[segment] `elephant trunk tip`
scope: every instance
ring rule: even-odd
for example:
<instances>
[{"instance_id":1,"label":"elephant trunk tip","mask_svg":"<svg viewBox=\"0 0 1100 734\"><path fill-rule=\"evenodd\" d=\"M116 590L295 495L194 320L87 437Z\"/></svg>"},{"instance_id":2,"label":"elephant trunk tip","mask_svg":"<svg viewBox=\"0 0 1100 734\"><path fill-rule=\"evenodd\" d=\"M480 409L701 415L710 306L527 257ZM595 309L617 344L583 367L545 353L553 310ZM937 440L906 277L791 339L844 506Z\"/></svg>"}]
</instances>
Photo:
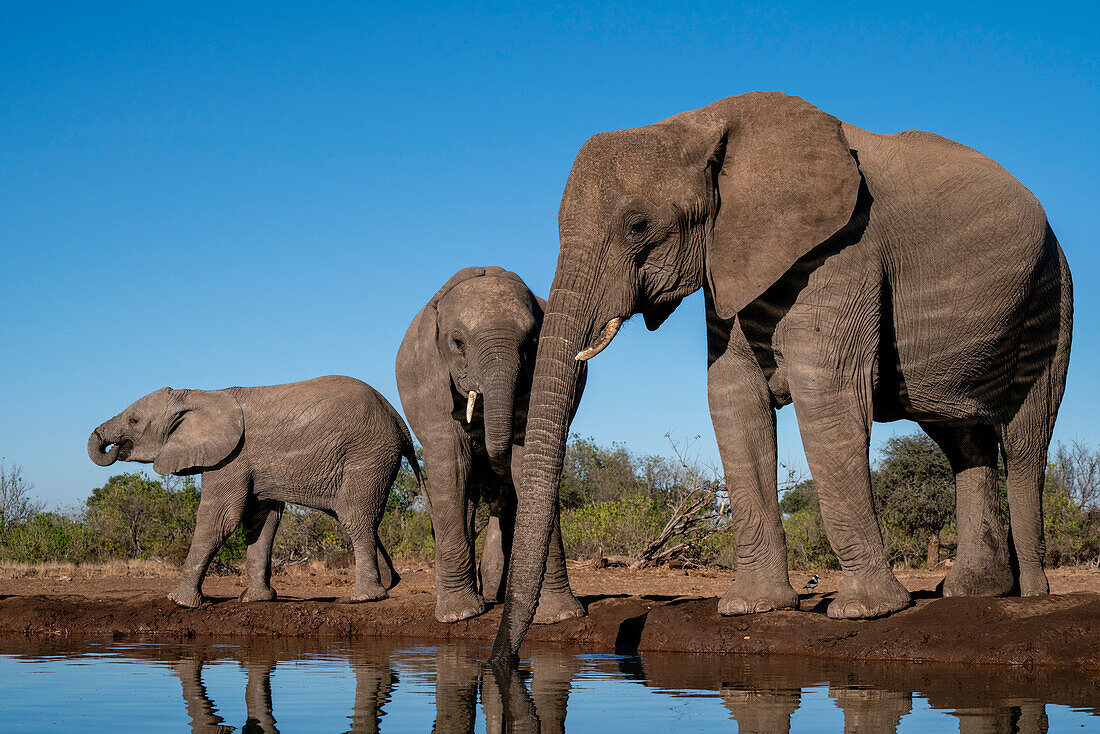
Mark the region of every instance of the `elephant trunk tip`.
<instances>
[{"instance_id":1,"label":"elephant trunk tip","mask_svg":"<svg viewBox=\"0 0 1100 734\"><path fill-rule=\"evenodd\" d=\"M94 463L102 467L110 466L117 461L120 448L119 444L102 437L98 428L89 437L87 445L87 451L90 458Z\"/></svg>"}]
</instances>

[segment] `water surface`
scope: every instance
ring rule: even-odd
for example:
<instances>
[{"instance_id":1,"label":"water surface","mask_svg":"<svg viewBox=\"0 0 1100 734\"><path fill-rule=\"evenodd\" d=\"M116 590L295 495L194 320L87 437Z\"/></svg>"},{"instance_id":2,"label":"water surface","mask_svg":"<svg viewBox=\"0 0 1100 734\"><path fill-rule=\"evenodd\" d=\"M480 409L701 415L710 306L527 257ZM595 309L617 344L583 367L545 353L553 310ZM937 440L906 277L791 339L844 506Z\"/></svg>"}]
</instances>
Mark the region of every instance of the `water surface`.
<instances>
[{"instance_id":1,"label":"water surface","mask_svg":"<svg viewBox=\"0 0 1100 734\"><path fill-rule=\"evenodd\" d=\"M489 649L481 644L341 643L301 640L263 640L183 643L62 640L0 637L0 731L278 732L498 732L507 731L632 732L1024 732L1100 731L1100 679L1081 672L806 660L801 658L649 653L634 656L578 654L555 648L527 648L519 669L495 673L483 664Z\"/></svg>"}]
</instances>

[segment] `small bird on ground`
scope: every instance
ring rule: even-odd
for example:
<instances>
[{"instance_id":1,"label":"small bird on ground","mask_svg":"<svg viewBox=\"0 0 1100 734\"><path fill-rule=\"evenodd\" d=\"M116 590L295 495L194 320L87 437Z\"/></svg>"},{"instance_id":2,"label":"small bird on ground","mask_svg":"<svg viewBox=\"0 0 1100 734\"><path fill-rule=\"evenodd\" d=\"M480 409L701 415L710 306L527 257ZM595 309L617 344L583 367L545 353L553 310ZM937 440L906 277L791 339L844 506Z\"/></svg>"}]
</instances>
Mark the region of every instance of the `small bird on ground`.
<instances>
[{"instance_id":1,"label":"small bird on ground","mask_svg":"<svg viewBox=\"0 0 1100 734\"><path fill-rule=\"evenodd\" d=\"M808 589L812 591L818 586L819 578L818 574L814 574L812 578L804 585L803 589Z\"/></svg>"}]
</instances>

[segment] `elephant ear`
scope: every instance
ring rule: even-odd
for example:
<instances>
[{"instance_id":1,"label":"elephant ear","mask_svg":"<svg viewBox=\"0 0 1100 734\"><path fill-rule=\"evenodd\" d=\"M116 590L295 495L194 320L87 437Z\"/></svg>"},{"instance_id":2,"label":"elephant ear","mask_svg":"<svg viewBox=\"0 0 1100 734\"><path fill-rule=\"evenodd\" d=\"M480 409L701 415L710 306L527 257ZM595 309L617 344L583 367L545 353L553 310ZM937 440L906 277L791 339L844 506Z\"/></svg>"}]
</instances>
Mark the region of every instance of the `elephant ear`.
<instances>
[{"instance_id":1,"label":"elephant ear","mask_svg":"<svg viewBox=\"0 0 1100 734\"><path fill-rule=\"evenodd\" d=\"M861 176L839 121L798 97L758 92L725 99L699 111L719 123L720 133L712 149L720 204L707 254L708 275L718 316L729 320L781 278L797 260L845 226L855 210Z\"/></svg>"},{"instance_id":2,"label":"elephant ear","mask_svg":"<svg viewBox=\"0 0 1100 734\"><path fill-rule=\"evenodd\" d=\"M204 470L216 466L227 458L240 443L244 431L243 412L237 401L226 391L183 391L182 397L167 411L164 443L154 462L153 470L160 474L174 474Z\"/></svg>"}]
</instances>

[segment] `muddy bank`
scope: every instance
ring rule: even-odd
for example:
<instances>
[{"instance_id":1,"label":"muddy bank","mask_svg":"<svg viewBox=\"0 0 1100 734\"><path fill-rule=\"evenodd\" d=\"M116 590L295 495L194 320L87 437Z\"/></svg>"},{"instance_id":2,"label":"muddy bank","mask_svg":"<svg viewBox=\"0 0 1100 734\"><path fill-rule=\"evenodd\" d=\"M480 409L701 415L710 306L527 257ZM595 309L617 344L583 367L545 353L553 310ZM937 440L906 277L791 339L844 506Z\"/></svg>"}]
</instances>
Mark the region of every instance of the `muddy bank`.
<instances>
[{"instance_id":1,"label":"muddy bank","mask_svg":"<svg viewBox=\"0 0 1100 734\"><path fill-rule=\"evenodd\" d=\"M936 598L929 592L918 592L915 607L884 619L857 622L829 620L824 612L829 594L804 599L804 610L735 618L719 617L716 598L648 595L583 595L590 616L549 626L533 626L528 641L568 645L594 651L666 651L712 653L762 653L851 660L904 661L1062 666L1100 671L1100 593L1080 592L1032 599ZM181 609L157 592L144 591L121 598L94 598L78 594L16 594L0 599L0 633L27 635L202 638L218 636L300 637L339 639L410 638L441 640L492 640L501 614L498 606L481 617L446 626L435 621L431 594L402 595L371 604L344 604L336 596L286 597L275 602L247 604L219 596L197 609Z\"/></svg>"}]
</instances>

